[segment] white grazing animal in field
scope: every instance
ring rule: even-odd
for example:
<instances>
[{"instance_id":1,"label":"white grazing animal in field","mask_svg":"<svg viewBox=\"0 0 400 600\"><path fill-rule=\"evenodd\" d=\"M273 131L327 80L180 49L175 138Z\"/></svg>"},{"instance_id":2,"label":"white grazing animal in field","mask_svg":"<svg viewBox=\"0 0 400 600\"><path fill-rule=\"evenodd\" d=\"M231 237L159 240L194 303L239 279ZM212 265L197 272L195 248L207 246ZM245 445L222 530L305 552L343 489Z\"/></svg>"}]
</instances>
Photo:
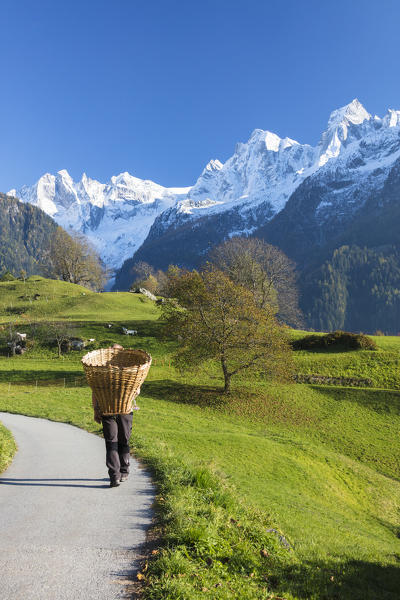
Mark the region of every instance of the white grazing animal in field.
<instances>
[{"instance_id":1,"label":"white grazing animal in field","mask_svg":"<svg viewBox=\"0 0 400 600\"><path fill-rule=\"evenodd\" d=\"M124 327L122 327L123 334L128 335L137 335L137 330L130 330Z\"/></svg>"}]
</instances>

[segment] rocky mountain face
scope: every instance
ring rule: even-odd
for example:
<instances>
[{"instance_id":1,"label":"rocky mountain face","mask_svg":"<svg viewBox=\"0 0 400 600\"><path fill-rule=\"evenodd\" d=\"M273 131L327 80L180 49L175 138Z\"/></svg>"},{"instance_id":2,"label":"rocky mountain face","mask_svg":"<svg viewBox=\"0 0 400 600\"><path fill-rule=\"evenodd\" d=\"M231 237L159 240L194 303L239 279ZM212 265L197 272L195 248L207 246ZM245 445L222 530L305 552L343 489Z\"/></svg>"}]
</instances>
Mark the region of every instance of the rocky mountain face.
<instances>
[{"instance_id":1,"label":"rocky mountain face","mask_svg":"<svg viewBox=\"0 0 400 600\"><path fill-rule=\"evenodd\" d=\"M346 243L351 235L344 235L345 230L355 227L362 214L371 212L371 204L379 202L374 211L379 213L389 195L389 187L400 156L400 111L389 111L385 118L372 117L356 99L347 106L333 112L318 145L314 148L278 138L267 132L255 131L248 144L239 144L233 157L224 164L210 165L184 199L157 217L146 240L131 261L127 262L117 276L117 283L121 288L126 285L132 263L140 259L164 268L171 262L193 266L199 264L211 245L235 234L257 235L282 248L301 266L308 261L313 253L319 258L323 248L327 250L341 239ZM208 198L208 207L193 201L201 196L204 202ZM396 202L395 184L392 184L391 203Z\"/></svg>"},{"instance_id":2,"label":"rocky mountain face","mask_svg":"<svg viewBox=\"0 0 400 600\"><path fill-rule=\"evenodd\" d=\"M318 144L314 147L262 130L254 130L248 142L237 144L233 156L223 164L217 160L211 160L191 188L164 188L152 182L139 180L125 172L104 185L85 176L76 184L66 171L43 176L36 185L12 192L23 200L40 206L65 228L82 231L92 240L107 264L117 270L115 284L116 289L127 289L132 279L131 267L139 259L164 269L171 263L193 267L202 262L211 246L233 235L256 235L280 247L299 264L302 283L325 262L331 259L336 248L346 244L363 244L368 246L397 244L397 222L393 221L399 206L400 111L391 110L382 118L370 115L357 100L333 112ZM308 316L311 309L309 303L304 309Z\"/></svg>"}]
</instances>

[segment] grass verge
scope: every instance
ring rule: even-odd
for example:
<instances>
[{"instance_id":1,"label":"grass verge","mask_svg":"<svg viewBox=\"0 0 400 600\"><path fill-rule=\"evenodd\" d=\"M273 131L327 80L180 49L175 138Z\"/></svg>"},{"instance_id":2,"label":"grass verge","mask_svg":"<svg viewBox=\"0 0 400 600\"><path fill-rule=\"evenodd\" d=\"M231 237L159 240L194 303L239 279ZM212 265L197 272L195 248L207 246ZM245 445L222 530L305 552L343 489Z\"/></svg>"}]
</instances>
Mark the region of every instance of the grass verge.
<instances>
[{"instance_id":1,"label":"grass verge","mask_svg":"<svg viewBox=\"0 0 400 600\"><path fill-rule=\"evenodd\" d=\"M0 474L9 466L16 451L16 445L13 437L10 431L6 429L2 423L0 423Z\"/></svg>"}]
</instances>

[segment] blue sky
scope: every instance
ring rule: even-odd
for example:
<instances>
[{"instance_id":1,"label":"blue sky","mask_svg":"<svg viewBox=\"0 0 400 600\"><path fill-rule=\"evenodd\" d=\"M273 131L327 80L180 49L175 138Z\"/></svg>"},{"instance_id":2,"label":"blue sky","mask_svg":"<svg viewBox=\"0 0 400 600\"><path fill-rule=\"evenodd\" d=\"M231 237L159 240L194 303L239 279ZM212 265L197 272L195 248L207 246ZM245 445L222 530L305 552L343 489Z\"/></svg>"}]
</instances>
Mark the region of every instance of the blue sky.
<instances>
[{"instance_id":1,"label":"blue sky","mask_svg":"<svg viewBox=\"0 0 400 600\"><path fill-rule=\"evenodd\" d=\"M370 112L383 115L388 107L400 109L399 44L400 2L396 0L200 0L35 0L2 0L0 7L0 191L33 183L45 172L66 169L77 179L83 172L102 181L122 171L166 185L192 185L210 158L228 159L238 141L246 141L254 128L262 128L315 145L331 111L357 97Z\"/></svg>"}]
</instances>

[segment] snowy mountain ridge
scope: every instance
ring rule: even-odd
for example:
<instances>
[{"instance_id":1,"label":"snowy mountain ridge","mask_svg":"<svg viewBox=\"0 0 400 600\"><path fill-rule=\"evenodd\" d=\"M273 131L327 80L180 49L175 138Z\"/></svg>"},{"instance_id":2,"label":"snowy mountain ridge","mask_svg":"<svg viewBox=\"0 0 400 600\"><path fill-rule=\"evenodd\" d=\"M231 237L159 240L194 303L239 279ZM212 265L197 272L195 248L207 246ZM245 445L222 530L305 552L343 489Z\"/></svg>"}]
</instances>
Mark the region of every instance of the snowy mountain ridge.
<instances>
[{"instance_id":1,"label":"snowy mountain ridge","mask_svg":"<svg viewBox=\"0 0 400 600\"><path fill-rule=\"evenodd\" d=\"M149 236L159 236L163 231L206 216L236 214L231 233L249 232L269 221L283 209L291 196L308 177L316 178L326 187L316 211L321 222L358 209L370 191L381 189L395 160L400 156L400 111L391 110L382 118L370 115L357 99L331 113L326 130L315 147L259 129L254 130L247 142L237 144L233 155L223 164L218 159L209 162L194 185L188 188L166 188L151 181L142 180L126 172L112 177L105 185L84 175L76 183L64 169L55 175L46 173L32 186L25 186L18 190L11 190L9 194L40 207L68 231L79 231L88 236L108 266L116 269L139 248Z\"/></svg>"},{"instance_id":2,"label":"snowy mountain ridge","mask_svg":"<svg viewBox=\"0 0 400 600\"><path fill-rule=\"evenodd\" d=\"M75 182L66 170L61 170L55 175L45 173L34 186L23 186L20 190L10 190L9 195L15 196L40 208L55 219L58 224L68 231L74 231L84 233L99 252L103 260L110 268L115 269L142 244L156 216L176 203L179 197L187 195L188 188L166 188L150 181L137 178L126 172L112 177L108 183L103 184L83 174L81 181Z\"/></svg>"}]
</instances>

